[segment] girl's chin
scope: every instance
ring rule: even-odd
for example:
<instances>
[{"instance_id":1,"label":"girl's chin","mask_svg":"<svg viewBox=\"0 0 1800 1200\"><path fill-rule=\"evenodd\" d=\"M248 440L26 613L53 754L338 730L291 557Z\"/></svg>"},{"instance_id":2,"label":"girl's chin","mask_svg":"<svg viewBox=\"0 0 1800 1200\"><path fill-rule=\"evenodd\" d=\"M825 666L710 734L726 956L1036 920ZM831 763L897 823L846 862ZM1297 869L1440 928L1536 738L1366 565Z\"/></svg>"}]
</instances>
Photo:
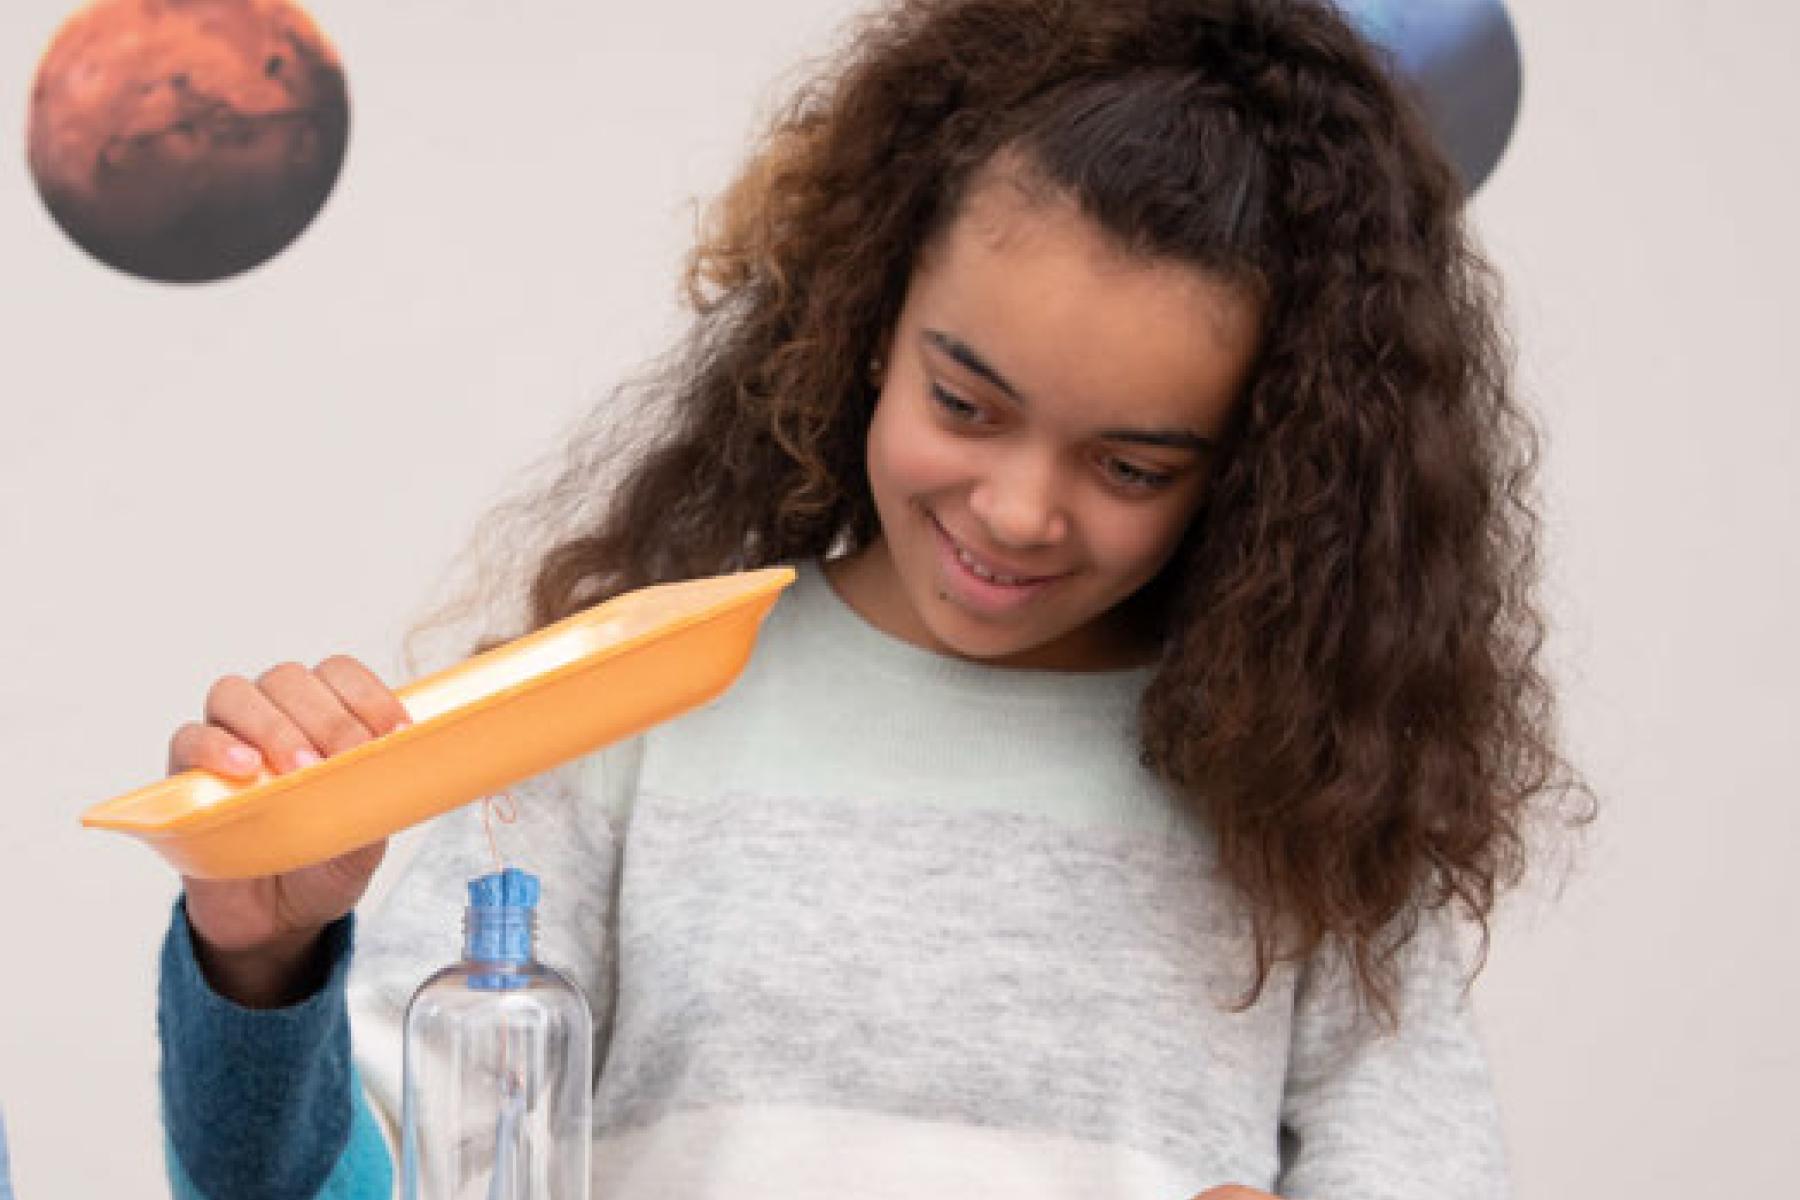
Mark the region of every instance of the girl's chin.
<instances>
[{"instance_id":1,"label":"girl's chin","mask_svg":"<svg viewBox=\"0 0 1800 1200\"><path fill-rule=\"evenodd\" d=\"M991 620L969 614L939 592L934 597L933 610L924 621L932 640L940 651L965 660L1000 666L1028 667L1046 664L1062 657L1052 651L1068 636L1067 632L1020 624L999 627Z\"/></svg>"},{"instance_id":2,"label":"girl's chin","mask_svg":"<svg viewBox=\"0 0 1800 1200\"><path fill-rule=\"evenodd\" d=\"M1102 617L1069 626L1048 613L1012 613L1007 618L968 609L940 584L934 583L926 599L926 608L918 614L935 648L954 657L999 666L1045 670L1086 671L1137 666L1154 659L1154 648L1140 644Z\"/></svg>"},{"instance_id":3,"label":"girl's chin","mask_svg":"<svg viewBox=\"0 0 1800 1200\"><path fill-rule=\"evenodd\" d=\"M956 656L976 661L991 661L1004 660L1030 651L1040 643L1026 639L999 637L979 631L972 631L953 622L932 622L932 637L944 650Z\"/></svg>"}]
</instances>

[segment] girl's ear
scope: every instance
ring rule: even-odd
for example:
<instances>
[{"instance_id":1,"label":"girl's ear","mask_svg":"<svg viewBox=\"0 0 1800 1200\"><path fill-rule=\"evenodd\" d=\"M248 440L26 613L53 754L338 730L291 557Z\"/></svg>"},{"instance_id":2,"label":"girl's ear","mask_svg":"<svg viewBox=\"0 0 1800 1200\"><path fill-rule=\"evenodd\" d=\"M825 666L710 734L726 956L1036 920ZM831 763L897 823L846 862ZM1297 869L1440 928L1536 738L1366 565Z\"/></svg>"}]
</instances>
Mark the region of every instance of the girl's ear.
<instances>
[{"instance_id":1,"label":"girl's ear","mask_svg":"<svg viewBox=\"0 0 1800 1200\"><path fill-rule=\"evenodd\" d=\"M890 359L890 354L893 343L893 331L890 329L880 337L867 364L869 381L878 391L882 385Z\"/></svg>"}]
</instances>

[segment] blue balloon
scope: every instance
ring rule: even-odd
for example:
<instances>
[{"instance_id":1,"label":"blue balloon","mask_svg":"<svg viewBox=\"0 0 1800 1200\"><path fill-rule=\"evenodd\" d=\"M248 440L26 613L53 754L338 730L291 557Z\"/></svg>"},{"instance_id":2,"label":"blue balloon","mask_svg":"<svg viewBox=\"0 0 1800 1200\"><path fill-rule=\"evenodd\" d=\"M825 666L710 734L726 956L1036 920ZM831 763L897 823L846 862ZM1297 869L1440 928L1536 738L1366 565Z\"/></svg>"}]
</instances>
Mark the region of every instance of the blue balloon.
<instances>
[{"instance_id":1,"label":"blue balloon","mask_svg":"<svg viewBox=\"0 0 1800 1200\"><path fill-rule=\"evenodd\" d=\"M1443 148L1472 194L1489 176L1504 153L1517 120L1522 88L1522 57L1513 24L1501 0L1336 0L1338 6L1363 35L1387 56L1395 72L1415 92Z\"/></svg>"}]
</instances>

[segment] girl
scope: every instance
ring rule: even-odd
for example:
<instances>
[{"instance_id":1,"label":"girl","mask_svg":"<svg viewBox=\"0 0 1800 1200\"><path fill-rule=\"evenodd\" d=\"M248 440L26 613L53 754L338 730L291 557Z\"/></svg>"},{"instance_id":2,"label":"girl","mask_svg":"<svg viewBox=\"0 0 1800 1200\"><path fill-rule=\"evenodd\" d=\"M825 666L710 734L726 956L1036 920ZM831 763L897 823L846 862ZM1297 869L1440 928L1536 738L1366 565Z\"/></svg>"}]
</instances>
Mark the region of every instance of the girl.
<instances>
[{"instance_id":1,"label":"girl","mask_svg":"<svg viewBox=\"0 0 1800 1200\"><path fill-rule=\"evenodd\" d=\"M1526 479L1533 443L1506 378L1489 277L1468 243L1457 180L1373 56L1328 4L1291 0L909 0L871 18L833 69L793 100L720 204L690 266L693 336L648 392L645 444L600 507L545 552L529 577L530 627L650 582L790 561L800 569L739 684L717 704L531 782L508 856L545 878L544 958L570 969L597 1017L596 1196L1489 1197L1506 1189L1492 1088L1466 1012L1470 942L1521 865L1523 824L1535 801L1569 792L1539 671ZM439 823L351 957L352 915L382 847L272 880L186 883L164 951L161 1009L170 1172L183 1196L386 1196L392 1172L380 1125L397 1114L399 1017L411 988L455 950L445 933L465 879L488 868L480 821L467 812ZM205 715L173 738L171 769L288 770L397 728L404 710L366 667L343 657L216 684ZM618 429L603 425L526 520L585 510Z\"/></svg>"}]
</instances>

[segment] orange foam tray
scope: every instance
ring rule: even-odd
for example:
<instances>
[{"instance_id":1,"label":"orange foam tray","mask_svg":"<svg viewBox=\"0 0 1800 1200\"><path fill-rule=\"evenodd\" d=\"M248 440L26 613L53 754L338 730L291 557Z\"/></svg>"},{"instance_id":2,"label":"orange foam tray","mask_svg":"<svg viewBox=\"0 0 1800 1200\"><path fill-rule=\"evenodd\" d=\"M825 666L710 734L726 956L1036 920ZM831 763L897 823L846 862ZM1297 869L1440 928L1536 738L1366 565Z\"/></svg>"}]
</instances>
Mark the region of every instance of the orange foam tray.
<instances>
[{"instance_id":1,"label":"orange foam tray","mask_svg":"<svg viewBox=\"0 0 1800 1200\"><path fill-rule=\"evenodd\" d=\"M207 878L246 878L279 873L330 859L648 728L715 698L734 682L747 662L764 618L795 574L787 567L647 587L626 593L397 690L414 724L298 771L234 783L203 769L190 770L95 806L82 815L82 824L140 837L184 874Z\"/></svg>"}]
</instances>

